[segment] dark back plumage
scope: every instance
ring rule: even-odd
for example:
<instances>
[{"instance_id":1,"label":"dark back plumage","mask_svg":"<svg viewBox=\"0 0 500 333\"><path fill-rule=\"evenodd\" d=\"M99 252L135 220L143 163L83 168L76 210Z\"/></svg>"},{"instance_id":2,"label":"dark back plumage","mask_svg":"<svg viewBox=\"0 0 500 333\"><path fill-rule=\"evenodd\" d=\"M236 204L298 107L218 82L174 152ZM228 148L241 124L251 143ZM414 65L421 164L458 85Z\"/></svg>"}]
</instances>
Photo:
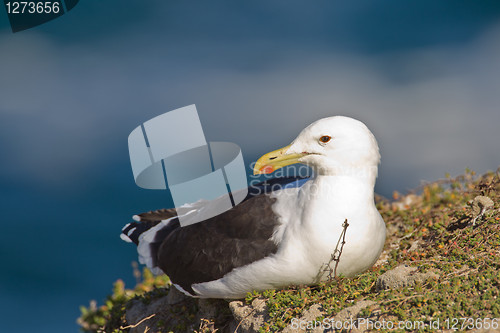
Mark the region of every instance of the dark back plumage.
<instances>
[{"instance_id":1,"label":"dark back plumage","mask_svg":"<svg viewBox=\"0 0 500 333\"><path fill-rule=\"evenodd\" d=\"M222 214L202 222L173 230L163 242L158 250L158 265L171 279L175 283L179 285L185 290L193 294L192 284L217 280L235 268L246 265L277 252L277 245L270 239L279 222L271 207L275 200L268 195L260 195L245 201L228 211Z\"/></svg>"}]
</instances>

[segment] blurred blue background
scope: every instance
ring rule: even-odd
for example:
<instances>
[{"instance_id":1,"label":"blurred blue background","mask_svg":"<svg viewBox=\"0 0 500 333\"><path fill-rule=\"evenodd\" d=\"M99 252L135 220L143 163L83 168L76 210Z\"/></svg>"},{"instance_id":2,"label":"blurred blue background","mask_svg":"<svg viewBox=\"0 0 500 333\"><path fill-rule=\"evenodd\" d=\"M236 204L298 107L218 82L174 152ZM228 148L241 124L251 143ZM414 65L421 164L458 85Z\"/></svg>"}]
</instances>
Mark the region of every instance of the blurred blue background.
<instances>
[{"instance_id":1,"label":"blurred blue background","mask_svg":"<svg viewBox=\"0 0 500 333\"><path fill-rule=\"evenodd\" d=\"M169 197L163 192L143 190L134 184L128 156L127 135L139 124L166 111L196 103L208 141L231 141L241 146L247 165L267 151L286 145L308 124L322 117L339 114L355 117L365 122L378 138L382 159L376 190L387 197L395 190L403 192L419 185L421 181L438 179L448 172L456 176L468 166L478 172L496 169L500 163L498 125L500 121L500 3L496 1L339 1L326 0L306 1L138 1L110 0L106 1L81 1L72 11L55 20L29 30L12 34L5 10L0 10L0 182L1 221L0 316L4 332L77 332L78 306L96 298L100 303L110 291L112 282L121 277L131 288L134 284L130 262L137 259L134 247L119 240L120 229L136 213L165 206Z\"/></svg>"}]
</instances>

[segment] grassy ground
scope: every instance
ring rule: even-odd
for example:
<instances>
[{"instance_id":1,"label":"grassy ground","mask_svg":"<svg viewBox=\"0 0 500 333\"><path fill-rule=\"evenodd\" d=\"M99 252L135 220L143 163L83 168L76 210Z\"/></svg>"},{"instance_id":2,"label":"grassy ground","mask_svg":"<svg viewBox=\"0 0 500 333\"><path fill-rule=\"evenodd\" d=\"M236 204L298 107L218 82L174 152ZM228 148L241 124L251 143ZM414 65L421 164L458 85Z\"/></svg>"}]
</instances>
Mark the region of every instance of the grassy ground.
<instances>
[{"instance_id":1,"label":"grassy ground","mask_svg":"<svg viewBox=\"0 0 500 333\"><path fill-rule=\"evenodd\" d=\"M303 313L314 304L321 304L324 314L316 320L334 316L341 310L363 300L375 301L372 305L362 310L358 317L380 322L414 322L433 323L434 327L420 327L419 331L429 331L433 329L462 329L500 326L500 321L483 320L487 318L500 318L500 206L500 180L498 170L478 177L468 169L465 174L455 178L450 177L421 187L414 192L406 195L395 193L393 200L378 200L378 207L387 225L388 235L384 252L374 268L354 278L337 277L331 281L315 286L294 286L278 291L272 290L248 294L245 300L249 305L255 298L265 297L270 320L260 328L260 332L278 332L290 324L293 318L300 318ZM164 277L154 278L145 270L144 281L133 290L126 290L120 280L115 285L114 292L101 307L97 307L93 302L89 308L82 307L82 315L79 321L84 331L91 332L128 332L124 317L125 309L131 298L141 299L146 302L156 297L164 296L168 287L168 279ZM421 272L433 271L440 277L402 288L377 291L376 285L377 277L401 264L415 267ZM211 327L205 331L224 330L226 323L220 321L210 325L203 324L214 320L207 317L200 327ZM189 311L183 311L186 323L195 318L196 304ZM178 330L166 327L161 331Z\"/></svg>"}]
</instances>

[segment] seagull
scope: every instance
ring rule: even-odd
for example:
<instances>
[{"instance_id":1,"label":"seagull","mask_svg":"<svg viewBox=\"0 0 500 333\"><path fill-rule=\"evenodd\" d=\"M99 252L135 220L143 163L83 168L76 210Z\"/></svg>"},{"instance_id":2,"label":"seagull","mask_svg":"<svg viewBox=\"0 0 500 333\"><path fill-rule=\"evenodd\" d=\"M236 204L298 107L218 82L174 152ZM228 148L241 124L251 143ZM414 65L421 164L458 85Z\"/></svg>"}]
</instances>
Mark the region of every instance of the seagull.
<instances>
[{"instance_id":1,"label":"seagull","mask_svg":"<svg viewBox=\"0 0 500 333\"><path fill-rule=\"evenodd\" d=\"M263 155L255 164L254 174L268 174L288 165L299 163L309 166L313 173L312 177L300 179L279 178L249 188L249 193L244 201L224 213L201 222L181 227L174 209L164 209L136 215L134 221L123 228L121 238L138 244L139 260L157 273L166 273L176 288L191 297L235 299L244 297L248 292L282 288L291 285L311 285L329 279L335 265L335 274L350 277L372 268L380 255L384 245L386 234L385 224L375 205L374 188L380 157L377 141L368 128L360 121L344 116L335 116L318 120L304 129L290 145ZM339 243L342 238L343 242L339 252Z\"/></svg>"}]
</instances>

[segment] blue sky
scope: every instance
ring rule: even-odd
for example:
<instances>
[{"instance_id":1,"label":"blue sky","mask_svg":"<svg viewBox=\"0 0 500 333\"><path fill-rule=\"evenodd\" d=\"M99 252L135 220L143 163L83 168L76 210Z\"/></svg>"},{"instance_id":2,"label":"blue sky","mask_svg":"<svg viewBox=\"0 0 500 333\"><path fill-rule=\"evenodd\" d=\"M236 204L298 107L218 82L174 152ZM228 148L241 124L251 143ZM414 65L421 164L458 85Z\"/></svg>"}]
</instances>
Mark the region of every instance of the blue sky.
<instances>
[{"instance_id":1,"label":"blue sky","mask_svg":"<svg viewBox=\"0 0 500 333\"><path fill-rule=\"evenodd\" d=\"M0 276L1 310L20 322L20 308L40 311L34 323L23 322L21 331L58 332L77 331L74 322L79 305L94 297L101 301L119 276L132 283L130 262L136 258L133 247L118 240L118 232L134 213L161 207L167 201L163 193L138 189L134 183L128 159L127 136L137 125L157 115L182 106L196 104L208 141L232 141L241 147L247 164L270 150L287 145L306 125L322 117L339 114L355 117L366 123L378 139L382 158L376 190L389 197L394 189L403 192L419 185L422 180L435 180L448 172L455 176L468 167L481 172L499 167L500 117L500 4L496 1L420 1L409 4L398 1L218 1L81 1L72 11L42 26L12 34L5 12L0 10L0 128L0 198L3 203L4 233L14 235L0 245L4 263ZM58 312L46 310L47 302ZM18 302L19 310L7 305Z\"/></svg>"}]
</instances>

